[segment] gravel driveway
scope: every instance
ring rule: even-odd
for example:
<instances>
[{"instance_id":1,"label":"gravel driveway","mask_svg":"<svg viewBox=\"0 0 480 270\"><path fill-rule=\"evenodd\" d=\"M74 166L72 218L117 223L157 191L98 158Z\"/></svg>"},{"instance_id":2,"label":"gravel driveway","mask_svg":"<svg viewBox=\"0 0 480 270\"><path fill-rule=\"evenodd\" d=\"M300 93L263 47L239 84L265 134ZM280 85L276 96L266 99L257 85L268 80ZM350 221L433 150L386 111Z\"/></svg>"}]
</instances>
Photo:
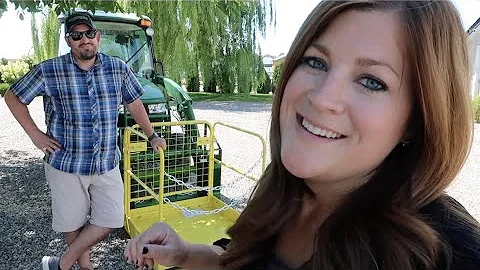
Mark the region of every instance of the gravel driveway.
<instances>
[{"instance_id":1,"label":"gravel driveway","mask_svg":"<svg viewBox=\"0 0 480 270\"><path fill-rule=\"evenodd\" d=\"M51 231L51 221L49 188L45 181L41 159L43 153L34 146L10 113L3 99L0 97L0 117L1 121L0 146L0 225L2 229L0 236L0 269L36 269L39 261L43 255L61 254L66 248L62 235ZM251 130L267 138L271 105L260 103L226 102L199 102L195 104L196 118L206 120L212 123L219 121L225 122ZM480 125L476 124L474 146L467 163L458 178L448 191L463 204L476 218L480 220L480 187L476 182L480 177ZM233 162L241 168L251 168L257 164L260 145L233 132L219 128L217 137L223 149L226 163ZM97 269L134 269L123 261L123 248L128 240L128 236L122 228L113 232L109 237L94 247L92 257ZM36 98L29 107L33 118L41 129L45 129L41 98ZM248 192L248 187L243 190L230 186L233 178L228 178L228 173L223 173L222 180L229 188L225 191L227 196L240 197ZM253 170L254 173L260 173L257 165Z\"/></svg>"}]
</instances>

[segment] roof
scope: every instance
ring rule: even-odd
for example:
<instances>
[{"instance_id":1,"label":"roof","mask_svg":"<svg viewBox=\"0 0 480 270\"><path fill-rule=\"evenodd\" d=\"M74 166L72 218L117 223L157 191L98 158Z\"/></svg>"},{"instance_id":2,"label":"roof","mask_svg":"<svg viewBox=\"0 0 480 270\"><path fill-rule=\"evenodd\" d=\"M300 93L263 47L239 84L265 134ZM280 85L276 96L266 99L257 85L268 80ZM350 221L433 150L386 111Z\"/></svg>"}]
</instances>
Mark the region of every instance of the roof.
<instances>
[{"instance_id":1,"label":"roof","mask_svg":"<svg viewBox=\"0 0 480 270\"><path fill-rule=\"evenodd\" d=\"M467 30L467 34L469 35L477 30L478 27L479 29L480 23L480 18L478 18L474 24Z\"/></svg>"},{"instance_id":2,"label":"roof","mask_svg":"<svg viewBox=\"0 0 480 270\"><path fill-rule=\"evenodd\" d=\"M143 18L147 19L151 21L150 17L145 16L139 17L136 14L132 13L119 13L105 12L100 10L96 10L93 14L91 11L84 10L84 9L77 8L73 11L78 12L87 12L91 14L92 16L93 21L114 21L123 22L127 21L131 23L136 23L139 19ZM66 14L61 13L58 17L59 21L63 23L66 17Z\"/></svg>"}]
</instances>

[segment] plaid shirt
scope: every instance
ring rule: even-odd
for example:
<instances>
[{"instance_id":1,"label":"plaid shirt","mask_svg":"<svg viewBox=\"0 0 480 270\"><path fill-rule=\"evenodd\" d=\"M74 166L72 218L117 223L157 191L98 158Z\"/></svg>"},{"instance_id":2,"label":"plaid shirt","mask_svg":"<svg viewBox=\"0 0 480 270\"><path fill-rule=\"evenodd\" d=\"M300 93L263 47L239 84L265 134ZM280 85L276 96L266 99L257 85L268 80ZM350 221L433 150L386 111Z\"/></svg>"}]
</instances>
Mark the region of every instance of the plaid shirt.
<instances>
[{"instance_id":1,"label":"plaid shirt","mask_svg":"<svg viewBox=\"0 0 480 270\"><path fill-rule=\"evenodd\" d=\"M45 61L35 67L22 78L11 86L10 90L17 96L22 103L29 104L36 96L43 95L47 134L59 142L64 147L55 153L47 155L45 159L52 167L65 172L83 175L103 174L113 169L119 164L120 152L117 145L117 122L119 106L123 103L131 103L142 95L144 90L132 72L124 62L117 58L98 53L95 64L87 71L82 70L77 64L71 53Z\"/></svg>"}]
</instances>

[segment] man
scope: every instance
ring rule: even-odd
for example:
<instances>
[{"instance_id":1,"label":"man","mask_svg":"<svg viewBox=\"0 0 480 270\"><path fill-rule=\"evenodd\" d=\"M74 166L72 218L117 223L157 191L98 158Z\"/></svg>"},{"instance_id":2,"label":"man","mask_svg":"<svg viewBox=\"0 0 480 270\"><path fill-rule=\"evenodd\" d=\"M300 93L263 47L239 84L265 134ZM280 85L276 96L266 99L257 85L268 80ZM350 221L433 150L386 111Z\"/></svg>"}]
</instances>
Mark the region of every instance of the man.
<instances>
[{"instance_id":1,"label":"man","mask_svg":"<svg viewBox=\"0 0 480 270\"><path fill-rule=\"evenodd\" d=\"M154 150L167 147L165 141L154 132L140 98L144 90L126 64L117 58L98 53L100 34L96 29L89 13L76 13L67 17L65 21L66 42L71 49L69 54L45 61L35 67L9 89L5 95L5 101L12 113L36 146L45 153L45 174L51 190L52 204L52 228L57 231L66 233L67 251L60 257L43 256L40 269L46 270L69 269L77 262L81 269L93 269L90 259L89 249L108 235L113 229L122 227L124 222L123 203L123 184L118 166L120 155L117 145L117 120L119 107L123 103L146 134ZM47 132L43 133L34 123L26 106L38 95L43 95Z\"/></svg>"}]
</instances>

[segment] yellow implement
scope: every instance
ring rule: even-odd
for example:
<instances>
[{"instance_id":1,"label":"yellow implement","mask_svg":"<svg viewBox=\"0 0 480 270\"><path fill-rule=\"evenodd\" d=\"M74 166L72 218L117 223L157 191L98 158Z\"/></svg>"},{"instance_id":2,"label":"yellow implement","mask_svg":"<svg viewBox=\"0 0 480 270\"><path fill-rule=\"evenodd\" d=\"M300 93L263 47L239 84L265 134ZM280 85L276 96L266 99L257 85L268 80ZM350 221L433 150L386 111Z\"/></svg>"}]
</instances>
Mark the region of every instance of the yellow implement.
<instances>
[{"instance_id":1,"label":"yellow implement","mask_svg":"<svg viewBox=\"0 0 480 270\"><path fill-rule=\"evenodd\" d=\"M234 130L246 136L252 136L260 141L262 150L260 159L261 163L261 172L265 171L266 157L266 145L264 139L258 134L223 123L216 123L212 126L207 121L195 121L161 122L152 124L156 132L167 140L167 149L158 153L153 152L145 135L139 131L138 125L125 128L123 139L123 173L125 193L125 229L132 238L147 229L156 222L162 221L167 223L185 240L192 243L199 243L210 244L221 238L227 237L226 231L235 221L239 217L239 212L231 207L237 203L233 200L224 199L220 192L221 188L220 175L227 170L236 174L240 177L257 180L251 173L226 162L222 159L222 149L218 144L214 134L217 126ZM162 266L156 265L154 269L166 269Z\"/></svg>"}]
</instances>

